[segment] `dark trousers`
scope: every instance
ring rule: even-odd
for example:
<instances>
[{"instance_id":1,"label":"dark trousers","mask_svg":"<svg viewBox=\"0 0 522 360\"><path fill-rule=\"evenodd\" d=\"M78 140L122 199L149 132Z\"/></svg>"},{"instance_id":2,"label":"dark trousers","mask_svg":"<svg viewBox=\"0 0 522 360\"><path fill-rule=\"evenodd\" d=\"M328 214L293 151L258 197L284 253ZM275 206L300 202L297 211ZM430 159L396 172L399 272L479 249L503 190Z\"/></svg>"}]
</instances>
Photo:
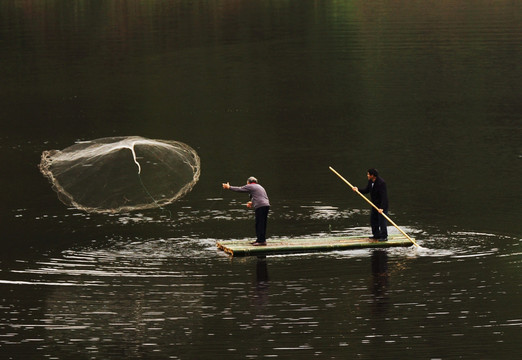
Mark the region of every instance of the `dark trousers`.
<instances>
[{"instance_id":1,"label":"dark trousers","mask_svg":"<svg viewBox=\"0 0 522 360\"><path fill-rule=\"evenodd\" d=\"M266 242L266 237L267 219L270 206L266 206L264 207L260 207L256 209L255 210L255 226L257 239L256 242L262 243Z\"/></svg>"},{"instance_id":2,"label":"dark trousers","mask_svg":"<svg viewBox=\"0 0 522 360\"><path fill-rule=\"evenodd\" d=\"M387 222L384 216L381 215L376 209L372 208L371 211L370 224L371 222L372 233L373 237L378 238L387 238L388 235L387 230ZM387 216L388 211L384 211L384 212Z\"/></svg>"}]
</instances>

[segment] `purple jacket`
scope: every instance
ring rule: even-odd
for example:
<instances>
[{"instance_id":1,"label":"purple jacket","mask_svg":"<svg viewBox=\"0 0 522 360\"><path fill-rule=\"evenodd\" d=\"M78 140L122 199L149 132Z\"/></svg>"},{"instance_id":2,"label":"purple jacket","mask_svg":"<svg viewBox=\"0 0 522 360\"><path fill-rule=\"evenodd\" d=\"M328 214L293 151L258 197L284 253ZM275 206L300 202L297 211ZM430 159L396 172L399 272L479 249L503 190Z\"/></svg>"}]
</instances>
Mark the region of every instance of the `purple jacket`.
<instances>
[{"instance_id":1,"label":"purple jacket","mask_svg":"<svg viewBox=\"0 0 522 360\"><path fill-rule=\"evenodd\" d=\"M230 190L237 192L245 192L249 193L250 198L255 209L262 207L270 206L269 200L266 192L264 188L260 185L256 183L252 183L240 187L234 186L230 186Z\"/></svg>"}]
</instances>

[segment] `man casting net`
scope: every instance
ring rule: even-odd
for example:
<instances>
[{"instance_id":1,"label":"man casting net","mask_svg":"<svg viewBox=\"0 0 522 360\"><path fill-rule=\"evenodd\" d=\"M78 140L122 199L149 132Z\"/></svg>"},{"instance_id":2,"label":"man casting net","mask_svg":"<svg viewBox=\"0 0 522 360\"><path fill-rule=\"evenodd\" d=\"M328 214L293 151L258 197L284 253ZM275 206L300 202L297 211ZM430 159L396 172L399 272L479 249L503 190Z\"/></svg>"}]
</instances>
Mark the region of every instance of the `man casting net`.
<instances>
[{"instance_id":1,"label":"man casting net","mask_svg":"<svg viewBox=\"0 0 522 360\"><path fill-rule=\"evenodd\" d=\"M198 181L200 174L200 160L195 150L183 143L169 140L154 140L134 136L104 138L77 143L63 150L43 151L39 167L41 172L48 178L61 201L65 204L88 212L109 213L147 209L162 206L173 202L188 193Z\"/></svg>"}]
</instances>

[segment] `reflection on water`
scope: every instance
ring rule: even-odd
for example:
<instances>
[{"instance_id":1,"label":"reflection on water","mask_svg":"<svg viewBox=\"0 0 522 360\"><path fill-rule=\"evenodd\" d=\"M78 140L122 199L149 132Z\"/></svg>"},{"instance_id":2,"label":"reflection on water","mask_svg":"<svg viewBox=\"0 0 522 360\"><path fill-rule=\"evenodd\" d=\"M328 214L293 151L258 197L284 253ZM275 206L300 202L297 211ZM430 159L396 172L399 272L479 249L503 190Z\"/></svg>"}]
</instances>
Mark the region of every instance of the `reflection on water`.
<instances>
[{"instance_id":1,"label":"reflection on water","mask_svg":"<svg viewBox=\"0 0 522 360\"><path fill-rule=\"evenodd\" d=\"M372 282L372 293L374 297L374 312L377 314L384 315L389 305L389 301L387 296L389 276L388 269L388 255L386 250L373 250L371 256Z\"/></svg>"},{"instance_id":2,"label":"reflection on water","mask_svg":"<svg viewBox=\"0 0 522 360\"><path fill-rule=\"evenodd\" d=\"M20 261L8 271L3 271L1 285L7 290L2 301L0 324L4 334L0 340L8 352L47 355L54 354L58 343L60 355L68 356L82 350L90 357L136 358L142 356L184 358L180 354L190 353L190 357L213 352L255 355L260 351L273 357L287 357L289 351L299 351L301 356L334 357L345 349L362 349L366 346L385 347L390 355L399 356L413 346L452 344L451 348L441 347L436 356L445 357L472 347L478 352L488 350L485 341L477 345L475 339L488 339L499 344L511 343L522 322L509 304L516 275L491 266L506 257L504 244L514 244L514 239L504 238L500 240L487 234L434 234L424 239L422 248L400 248L244 258L230 258L215 248L214 240L182 239L149 240L130 242L118 240L107 248L86 248L63 250L60 255L34 262ZM520 255L509 255L507 264L520 262ZM238 338L250 340L237 343Z\"/></svg>"},{"instance_id":3,"label":"reflection on water","mask_svg":"<svg viewBox=\"0 0 522 360\"><path fill-rule=\"evenodd\" d=\"M269 283L268 268L266 256L258 256L256 264L256 286L255 284L256 300L259 305L266 305L269 295Z\"/></svg>"}]
</instances>

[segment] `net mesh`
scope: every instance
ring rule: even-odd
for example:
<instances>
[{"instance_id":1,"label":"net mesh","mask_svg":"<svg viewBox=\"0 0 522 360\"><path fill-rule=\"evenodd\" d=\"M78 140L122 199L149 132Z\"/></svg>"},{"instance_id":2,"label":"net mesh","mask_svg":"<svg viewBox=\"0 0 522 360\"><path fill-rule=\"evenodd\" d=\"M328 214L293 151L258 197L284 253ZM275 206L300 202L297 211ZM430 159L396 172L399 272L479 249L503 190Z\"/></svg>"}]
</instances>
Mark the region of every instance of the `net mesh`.
<instances>
[{"instance_id":1,"label":"net mesh","mask_svg":"<svg viewBox=\"0 0 522 360\"><path fill-rule=\"evenodd\" d=\"M131 137L110 137L77 143L63 150L49 150L42 153L39 169L48 178L61 201L65 204L88 212L111 213L146 209L163 206L175 201L189 192L199 180L200 172L200 160L195 150L182 142L167 140L155 140L135 136Z\"/></svg>"}]
</instances>

